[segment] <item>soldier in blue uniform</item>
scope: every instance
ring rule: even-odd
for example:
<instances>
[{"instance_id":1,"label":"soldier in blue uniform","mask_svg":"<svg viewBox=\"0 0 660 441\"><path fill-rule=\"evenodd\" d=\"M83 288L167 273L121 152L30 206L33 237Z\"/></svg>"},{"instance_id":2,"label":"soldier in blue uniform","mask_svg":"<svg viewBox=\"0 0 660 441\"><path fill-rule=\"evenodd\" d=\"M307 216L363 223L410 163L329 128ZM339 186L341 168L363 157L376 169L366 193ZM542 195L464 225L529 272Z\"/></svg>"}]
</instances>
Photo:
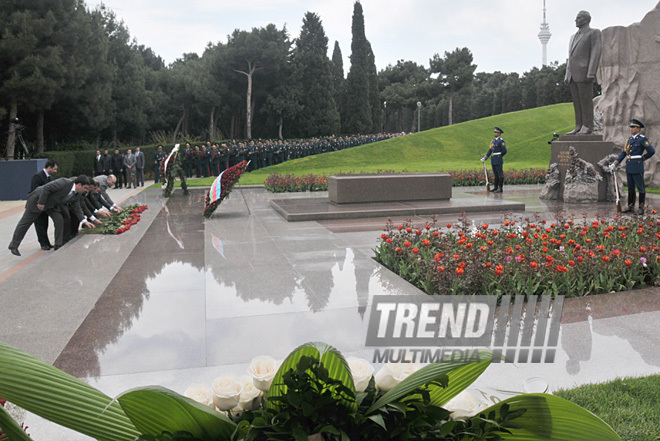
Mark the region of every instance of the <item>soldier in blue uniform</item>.
<instances>
[{"instance_id":1,"label":"soldier in blue uniform","mask_svg":"<svg viewBox=\"0 0 660 441\"><path fill-rule=\"evenodd\" d=\"M155 183L157 183L161 180L160 173L160 166L162 161L166 159L167 155L163 150L163 146L159 144L156 151L154 154L154 163L155 179ZM167 177L162 177L165 178Z\"/></svg>"},{"instance_id":2,"label":"soldier in blue uniform","mask_svg":"<svg viewBox=\"0 0 660 441\"><path fill-rule=\"evenodd\" d=\"M631 136L626 142L624 149L619 155L616 160L611 166L613 170L617 168L621 161L626 157L626 168L628 192L628 207L621 211L625 213L633 212L637 215L644 215L645 198L644 167L643 162L655 154L655 150L646 137L640 134L640 130L644 128L644 124L636 119L630 119L630 128ZM635 187L639 193L639 206L638 211L634 211L636 196Z\"/></svg>"},{"instance_id":3,"label":"soldier in blue uniform","mask_svg":"<svg viewBox=\"0 0 660 441\"><path fill-rule=\"evenodd\" d=\"M489 149L484 157L480 158L483 163L490 157L491 159L491 165L494 175L494 188L493 193L503 193L503 187L504 178L503 167L503 157L507 152L505 141L500 136L504 133L502 129L496 126L494 129L494 139L491 143Z\"/></svg>"}]
</instances>

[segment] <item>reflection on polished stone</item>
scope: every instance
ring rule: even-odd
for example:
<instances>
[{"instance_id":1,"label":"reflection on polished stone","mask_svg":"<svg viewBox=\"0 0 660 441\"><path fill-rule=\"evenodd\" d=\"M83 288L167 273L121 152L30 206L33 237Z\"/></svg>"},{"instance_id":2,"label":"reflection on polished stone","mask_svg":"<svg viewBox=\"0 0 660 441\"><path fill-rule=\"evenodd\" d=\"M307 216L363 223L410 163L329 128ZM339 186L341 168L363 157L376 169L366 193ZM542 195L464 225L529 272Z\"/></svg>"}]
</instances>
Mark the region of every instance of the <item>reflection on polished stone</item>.
<instances>
[{"instance_id":1,"label":"reflection on polished stone","mask_svg":"<svg viewBox=\"0 0 660 441\"><path fill-rule=\"evenodd\" d=\"M298 345L308 341L325 341L348 353L370 352L364 345L371 300L374 295L421 294L419 290L372 260L372 250L387 219L288 223L270 210L269 201L274 197L260 189L237 189L208 221L201 216L205 191L193 191L190 198L172 198L163 208L57 360L55 365L79 377L93 377L243 364L259 353L282 357ZM660 343L650 324L660 318L660 298L654 289L566 300L556 363L549 365L498 365L491 370L516 377L553 376L550 387L611 377L610 372L649 372L660 367L657 352L653 348ZM620 363L610 362L613 370L606 374L596 374L606 355L615 353L623 357ZM475 219L495 225L502 219L491 213L474 214ZM564 216L565 207L551 213L545 209L544 217ZM520 191L518 197L525 201L533 199L530 192ZM89 239L88 247L103 246L103 240ZM427 220L423 215L412 220L423 225ZM292 195L291 199L307 199L310 195ZM636 360L633 370L629 361Z\"/></svg>"}]
</instances>

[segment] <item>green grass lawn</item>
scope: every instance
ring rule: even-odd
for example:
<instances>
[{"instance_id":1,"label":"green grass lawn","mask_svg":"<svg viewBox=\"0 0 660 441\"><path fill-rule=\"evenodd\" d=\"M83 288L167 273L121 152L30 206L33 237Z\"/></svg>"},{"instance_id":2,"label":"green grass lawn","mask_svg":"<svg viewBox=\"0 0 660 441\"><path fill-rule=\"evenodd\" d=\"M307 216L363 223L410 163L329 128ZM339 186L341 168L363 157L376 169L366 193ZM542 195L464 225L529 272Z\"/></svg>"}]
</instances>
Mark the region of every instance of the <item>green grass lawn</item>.
<instances>
[{"instance_id":1,"label":"green grass lawn","mask_svg":"<svg viewBox=\"0 0 660 441\"><path fill-rule=\"evenodd\" d=\"M547 168L550 157L550 147L548 143L554 132L565 133L573 128L573 108L571 102L504 114L433 129L401 137L339 151L294 160L244 174L239 181L240 185L261 184L272 173L289 174L300 176L311 173L318 175L328 175L340 172L374 172L381 170L419 172L480 169L482 165L479 160L486 152L493 137L493 126L500 126L506 132L501 136L506 140L508 152L504 162L507 169L521 169L533 167ZM192 181L190 185L210 185L213 180L203 179L196 182Z\"/></svg>"},{"instance_id":2,"label":"green grass lawn","mask_svg":"<svg viewBox=\"0 0 660 441\"><path fill-rule=\"evenodd\" d=\"M608 383L582 386L574 389L557 391L554 394L581 406L592 412L612 427L622 440L647 441L660 441L660 376L656 375L647 377L618 379Z\"/></svg>"}]
</instances>

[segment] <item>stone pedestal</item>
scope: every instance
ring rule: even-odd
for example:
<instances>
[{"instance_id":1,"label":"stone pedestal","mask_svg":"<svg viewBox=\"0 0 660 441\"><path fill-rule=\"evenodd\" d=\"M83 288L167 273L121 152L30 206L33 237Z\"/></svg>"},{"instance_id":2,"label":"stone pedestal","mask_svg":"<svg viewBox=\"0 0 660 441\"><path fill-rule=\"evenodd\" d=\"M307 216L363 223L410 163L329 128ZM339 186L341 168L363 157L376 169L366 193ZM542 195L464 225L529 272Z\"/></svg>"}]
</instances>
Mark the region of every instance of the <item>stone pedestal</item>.
<instances>
[{"instance_id":1,"label":"stone pedestal","mask_svg":"<svg viewBox=\"0 0 660 441\"><path fill-rule=\"evenodd\" d=\"M609 154L615 153L615 147L613 143L603 141L602 135L561 135L557 141L552 142L550 163L557 163L559 168L560 178L559 200L563 200L564 182L566 171L571 163L571 158L569 152L569 147L573 147L577 150L578 157L593 165L596 170L600 173L603 179L598 185L598 201L607 201L606 187L607 181L610 177L603 173L597 163Z\"/></svg>"},{"instance_id":2,"label":"stone pedestal","mask_svg":"<svg viewBox=\"0 0 660 441\"><path fill-rule=\"evenodd\" d=\"M47 159L42 159L17 160L5 161L0 161L0 200L8 201L11 200L25 200L30 189L32 176L44 168Z\"/></svg>"}]
</instances>

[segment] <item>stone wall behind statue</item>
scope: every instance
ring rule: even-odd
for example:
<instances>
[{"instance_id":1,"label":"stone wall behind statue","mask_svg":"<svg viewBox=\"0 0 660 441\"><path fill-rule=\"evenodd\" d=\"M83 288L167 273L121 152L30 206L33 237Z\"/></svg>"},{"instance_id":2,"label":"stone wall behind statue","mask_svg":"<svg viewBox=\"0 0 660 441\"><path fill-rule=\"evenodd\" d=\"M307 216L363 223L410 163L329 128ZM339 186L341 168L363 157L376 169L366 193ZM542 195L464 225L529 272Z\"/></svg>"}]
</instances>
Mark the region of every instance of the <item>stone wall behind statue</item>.
<instances>
[{"instance_id":1,"label":"stone wall behind statue","mask_svg":"<svg viewBox=\"0 0 660 441\"><path fill-rule=\"evenodd\" d=\"M650 142L659 152L645 164L646 171L645 178L646 183L655 187L660 187L660 105L660 2L654 9L647 13L641 21L626 27L622 26L609 27L602 30L602 54L597 79L602 88L602 95L595 100L595 110L602 113L604 140L612 142L621 149L629 136L628 123L631 118L640 119L646 126L642 132L649 138Z\"/></svg>"}]
</instances>

